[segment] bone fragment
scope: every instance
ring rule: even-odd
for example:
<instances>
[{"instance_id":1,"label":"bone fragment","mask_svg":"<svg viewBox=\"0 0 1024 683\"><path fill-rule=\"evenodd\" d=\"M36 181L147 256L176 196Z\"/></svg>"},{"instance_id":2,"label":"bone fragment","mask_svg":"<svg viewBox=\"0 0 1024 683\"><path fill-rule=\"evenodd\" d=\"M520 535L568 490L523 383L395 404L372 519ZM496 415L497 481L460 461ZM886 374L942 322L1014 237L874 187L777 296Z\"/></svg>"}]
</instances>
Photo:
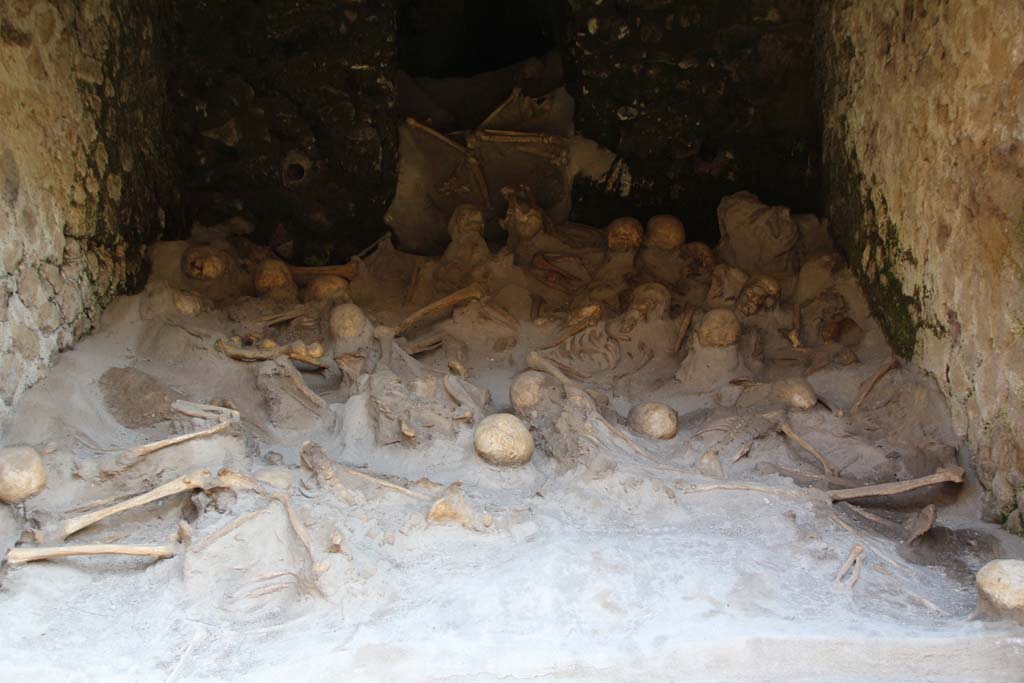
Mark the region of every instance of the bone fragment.
<instances>
[{"instance_id":1,"label":"bone fragment","mask_svg":"<svg viewBox=\"0 0 1024 683\"><path fill-rule=\"evenodd\" d=\"M690 308L684 316L673 347L675 353L679 352L684 342L695 313L695 309Z\"/></svg>"},{"instance_id":2,"label":"bone fragment","mask_svg":"<svg viewBox=\"0 0 1024 683\"><path fill-rule=\"evenodd\" d=\"M861 571L861 566L863 562L864 547L856 543L851 549L846 560L835 577L834 584L836 587L848 590L852 589L859 579ZM844 577L849 573L849 578L844 581Z\"/></svg>"},{"instance_id":3,"label":"bone fragment","mask_svg":"<svg viewBox=\"0 0 1024 683\"><path fill-rule=\"evenodd\" d=\"M471 285L435 301L421 308L407 316L398 326L395 331L395 336L400 336L413 327L423 321L449 311L459 304L483 297L484 293L480 285Z\"/></svg>"},{"instance_id":4,"label":"bone fragment","mask_svg":"<svg viewBox=\"0 0 1024 683\"><path fill-rule=\"evenodd\" d=\"M192 417L219 419L217 424L204 429L142 445L112 456L102 458L98 468L101 477L109 478L133 466L146 456L155 452L193 439L205 437L218 433L239 422L240 418L238 411L211 405L193 403L182 401L177 401L171 406L176 410Z\"/></svg>"},{"instance_id":5,"label":"bone fragment","mask_svg":"<svg viewBox=\"0 0 1024 683\"><path fill-rule=\"evenodd\" d=\"M139 545L94 544L56 546L46 547L25 547L11 548L6 555L6 562L11 565L71 556L120 555L139 556L163 559L174 557L177 549L174 545L147 546Z\"/></svg>"},{"instance_id":6,"label":"bone fragment","mask_svg":"<svg viewBox=\"0 0 1024 683\"><path fill-rule=\"evenodd\" d=\"M892 496L933 485L945 483L962 483L964 479L964 469L958 466L953 467L939 471L930 475L905 481L863 486L853 488L836 490L828 492L829 500L833 502L879 496Z\"/></svg>"},{"instance_id":7,"label":"bone fragment","mask_svg":"<svg viewBox=\"0 0 1024 683\"><path fill-rule=\"evenodd\" d=\"M874 387L887 373L899 366L899 360L894 357L889 361L878 369L862 386L857 398L850 410L851 413L858 410Z\"/></svg>"},{"instance_id":8,"label":"bone fragment","mask_svg":"<svg viewBox=\"0 0 1024 683\"><path fill-rule=\"evenodd\" d=\"M834 468L829 462L817 449L795 432L788 422L784 420L780 425L780 429L785 435L810 454L821 464L826 475L833 477L836 473Z\"/></svg>"}]
</instances>

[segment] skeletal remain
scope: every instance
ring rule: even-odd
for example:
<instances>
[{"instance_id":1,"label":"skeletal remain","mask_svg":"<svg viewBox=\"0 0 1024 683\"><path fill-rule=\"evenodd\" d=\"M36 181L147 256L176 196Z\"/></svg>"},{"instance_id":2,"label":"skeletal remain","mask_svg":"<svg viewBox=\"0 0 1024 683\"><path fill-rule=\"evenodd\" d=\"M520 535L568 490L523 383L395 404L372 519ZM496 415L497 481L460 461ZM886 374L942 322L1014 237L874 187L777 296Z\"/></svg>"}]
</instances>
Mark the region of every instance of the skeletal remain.
<instances>
[{"instance_id":1,"label":"skeletal remain","mask_svg":"<svg viewBox=\"0 0 1024 683\"><path fill-rule=\"evenodd\" d=\"M621 338L634 333L641 324L659 324L666 329L659 329L657 335L653 335L652 343L657 344L662 341L663 350L669 350L665 342L669 337L662 336L675 325L667 320L672 301L670 291L660 283L644 283L634 289L625 313L608 322L612 335Z\"/></svg>"},{"instance_id":2,"label":"skeletal remain","mask_svg":"<svg viewBox=\"0 0 1024 683\"><path fill-rule=\"evenodd\" d=\"M776 381L771 384L772 392L789 407L800 410L806 410L816 406L818 398L815 391L807 381L801 378L790 378Z\"/></svg>"},{"instance_id":3,"label":"skeletal remain","mask_svg":"<svg viewBox=\"0 0 1024 683\"><path fill-rule=\"evenodd\" d=\"M727 308L717 308L707 312L698 325L691 348L681 363L676 374L676 379L683 383L685 390L692 392L708 391L727 383L730 377L745 374L745 366L739 354L738 344L741 331L739 322L734 312Z\"/></svg>"},{"instance_id":4,"label":"skeletal remain","mask_svg":"<svg viewBox=\"0 0 1024 683\"><path fill-rule=\"evenodd\" d=\"M204 307L202 299L198 296L190 292L178 291L173 292L173 300L175 309L179 314L187 316L195 316L202 312Z\"/></svg>"},{"instance_id":5,"label":"skeletal remain","mask_svg":"<svg viewBox=\"0 0 1024 683\"><path fill-rule=\"evenodd\" d=\"M676 411L665 404L653 402L639 403L630 410L628 418L628 424L633 431L653 439L670 440L676 435L678 428L678 417Z\"/></svg>"},{"instance_id":6,"label":"skeletal remain","mask_svg":"<svg viewBox=\"0 0 1024 683\"><path fill-rule=\"evenodd\" d=\"M301 543L306 553L306 562L302 563L300 571L293 574L298 585L300 592L304 594L312 594L323 597L323 593L319 583L319 577L327 567L317 562L316 558L308 532L300 520L288 496L281 493L271 495L272 499L282 504L287 514L291 528Z\"/></svg>"},{"instance_id":7,"label":"skeletal remain","mask_svg":"<svg viewBox=\"0 0 1024 683\"><path fill-rule=\"evenodd\" d=\"M854 347L858 345L864 336L864 331L857 323L850 318L846 317L823 323L819 329L820 336L822 340L828 343L839 343L847 346Z\"/></svg>"},{"instance_id":8,"label":"skeletal remain","mask_svg":"<svg viewBox=\"0 0 1024 683\"><path fill-rule=\"evenodd\" d=\"M817 449L798 434L795 431L787 421L783 420L779 427L781 432L814 457L821 465L826 475L833 476L837 473L832 465Z\"/></svg>"},{"instance_id":9,"label":"skeletal remain","mask_svg":"<svg viewBox=\"0 0 1024 683\"><path fill-rule=\"evenodd\" d=\"M800 309L800 319L799 338L806 343L813 345L831 340L822 337L822 330L827 335L835 333L841 333L842 320L848 317L848 305L844 296L835 289L830 288L821 292L811 299L799 303ZM850 339L856 339L856 330L850 330Z\"/></svg>"},{"instance_id":10,"label":"skeletal remain","mask_svg":"<svg viewBox=\"0 0 1024 683\"><path fill-rule=\"evenodd\" d=\"M976 583L978 595L978 608L975 615L987 619L1009 619L1024 625L1024 561L1009 559L999 559L988 562L976 575Z\"/></svg>"},{"instance_id":11,"label":"skeletal remain","mask_svg":"<svg viewBox=\"0 0 1024 683\"><path fill-rule=\"evenodd\" d=\"M287 264L277 259L265 259L257 265L253 278L253 283L256 290L260 295L278 299L293 299L297 297L298 289Z\"/></svg>"},{"instance_id":12,"label":"skeletal remain","mask_svg":"<svg viewBox=\"0 0 1024 683\"><path fill-rule=\"evenodd\" d=\"M910 516L903 524L903 544L912 545L918 541L931 530L936 520L937 514L937 510L935 504L929 504L916 513Z\"/></svg>"},{"instance_id":13,"label":"skeletal remain","mask_svg":"<svg viewBox=\"0 0 1024 683\"><path fill-rule=\"evenodd\" d=\"M722 433L721 437L714 441L704 453L698 462L702 461L708 453L724 454L728 448L730 454L735 453L731 458L731 462L736 462L749 453L754 441L777 428L782 416L781 410L767 413L733 415L713 421L703 427L696 435L701 436L712 433Z\"/></svg>"},{"instance_id":14,"label":"skeletal remain","mask_svg":"<svg viewBox=\"0 0 1024 683\"><path fill-rule=\"evenodd\" d=\"M804 485L817 482L824 482L830 485L846 488L858 487L858 482L838 476L822 474L784 467L771 463L763 462L756 465L755 469L758 473L767 475L776 474L793 479L799 484Z\"/></svg>"},{"instance_id":15,"label":"skeletal remain","mask_svg":"<svg viewBox=\"0 0 1024 683\"><path fill-rule=\"evenodd\" d=\"M506 413L498 413L486 417L478 424L474 433L474 447L478 455L489 464L500 466L516 466L526 464L531 458L534 448L534 440L529 430L517 416Z\"/></svg>"},{"instance_id":16,"label":"skeletal remain","mask_svg":"<svg viewBox=\"0 0 1024 683\"><path fill-rule=\"evenodd\" d=\"M395 330L395 336L403 335L409 330L422 322L451 311L455 307L463 303L483 297L484 293L480 285L470 285L421 308L407 316L398 326Z\"/></svg>"},{"instance_id":17,"label":"skeletal remain","mask_svg":"<svg viewBox=\"0 0 1024 683\"><path fill-rule=\"evenodd\" d=\"M229 340L221 339L216 342L215 348L234 360L247 362L266 361L285 356L295 361L323 369L330 367L321 358L325 351L320 344L307 345L299 339L285 346L279 346L271 340L263 340L258 347L242 347L240 339L236 337Z\"/></svg>"},{"instance_id":18,"label":"skeletal remain","mask_svg":"<svg viewBox=\"0 0 1024 683\"><path fill-rule=\"evenodd\" d=\"M835 490L828 493L829 499L833 502L856 499L897 495L925 487L946 483L962 483L964 479L964 470L957 466L950 466L930 475L909 480L882 484L862 486L856 488Z\"/></svg>"},{"instance_id":19,"label":"skeletal remain","mask_svg":"<svg viewBox=\"0 0 1024 683\"><path fill-rule=\"evenodd\" d=\"M706 244L698 242L690 242L682 245L679 250L681 260L680 277L681 282L711 277L717 262L711 248Z\"/></svg>"},{"instance_id":20,"label":"skeletal remain","mask_svg":"<svg viewBox=\"0 0 1024 683\"><path fill-rule=\"evenodd\" d=\"M738 306L740 295L749 278L746 272L738 268L723 263L714 267L711 276L710 285L708 289L705 304L710 307L729 307Z\"/></svg>"},{"instance_id":21,"label":"skeletal remain","mask_svg":"<svg viewBox=\"0 0 1024 683\"><path fill-rule=\"evenodd\" d=\"M208 470L198 470L167 482L147 492L110 506L100 508L49 526L40 531L38 535L40 541L46 543L59 542L84 529L112 516L179 493L196 490L211 490L221 488L262 492L263 488L259 483L246 475L226 469L221 471L215 476Z\"/></svg>"},{"instance_id":22,"label":"skeletal remain","mask_svg":"<svg viewBox=\"0 0 1024 683\"><path fill-rule=\"evenodd\" d=\"M673 352L678 353L681 349L691 325L696 310L690 307L683 316L679 328L673 347Z\"/></svg>"},{"instance_id":23,"label":"skeletal remain","mask_svg":"<svg viewBox=\"0 0 1024 683\"><path fill-rule=\"evenodd\" d=\"M448 230L451 241L438 262L434 277L435 288L439 294L447 294L471 284L481 278L481 270L490 260L491 254L484 237L485 220L482 212L474 206L466 204L456 208L448 222Z\"/></svg>"},{"instance_id":24,"label":"skeletal remain","mask_svg":"<svg viewBox=\"0 0 1024 683\"><path fill-rule=\"evenodd\" d=\"M891 360L884 364L863 383L856 399L850 410L851 413L857 411L861 406L877 383L889 372L894 369L898 368L900 364L898 359L894 357Z\"/></svg>"},{"instance_id":25,"label":"skeletal remain","mask_svg":"<svg viewBox=\"0 0 1024 683\"><path fill-rule=\"evenodd\" d=\"M606 228L607 238L607 247L609 252L620 253L636 253L643 241L643 227L637 219L629 217L621 217L612 221Z\"/></svg>"},{"instance_id":26,"label":"skeletal remain","mask_svg":"<svg viewBox=\"0 0 1024 683\"><path fill-rule=\"evenodd\" d=\"M304 281L309 278L324 276L332 276L342 278L350 282L359 274L360 265L358 261L354 261L348 264L325 266L289 266L289 271L292 277L299 281Z\"/></svg>"},{"instance_id":27,"label":"skeletal remain","mask_svg":"<svg viewBox=\"0 0 1024 683\"><path fill-rule=\"evenodd\" d=\"M852 589L859 579L863 562L864 547L856 543L851 549L847 558L834 579L834 585L838 588L849 590ZM844 580L849 572L849 577Z\"/></svg>"},{"instance_id":28,"label":"skeletal remain","mask_svg":"<svg viewBox=\"0 0 1024 683\"><path fill-rule=\"evenodd\" d=\"M812 257L803 263L800 270L794 294L794 301L799 304L808 303L825 291L833 287L836 280L836 273L843 267L843 260L840 254L833 252Z\"/></svg>"},{"instance_id":29,"label":"skeletal remain","mask_svg":"<svg viewBox=\"0 0 1024 683\"><path fill-rule=\"evenodd\" d=\"M210 245L195 245L187 247L182 255L181 268L184 275L192 279L209 281L221 279L225 274L228 268L229 257L222 250Z\"/></svg>"},{"instance_id":30,"label":"skeletal remain","mask_svg":"<svg viewBox=\"0 0 1024 683\"><path fill-rule=\"evenodd\" d=\"M81 556L116 555L149 557L156 559L167 559L175 556L178 548L174 545L145 546L140 545L92 544L43 547L18 547L9 549L6 558L6 562L12 565L64 557Z\"/></svg>"},{"instance_id":31,"label":"skeletal remain","mask_svg":"<svg viewBox=\"0 0 1024 683\"><path fill-rule=\"evenodd\" d=\"M718 215L721 238L717 251L723 261L748 272L773 274L796 271L799 255L797 249L800 233L787 207L766 205L756 196L748 192L740 192L721 199L718 209Z\"/></svg>"},{"instance_id":32,"label":"skeletal remain","mask_svg":"<svg viewBox=\"0 0 1024 683\"><path fill-rule=\"evenodd\" d=\"M703 347L729 347L738 344L741 331L740 324L734 313L727 309L718 308L707 312L702 319L697 329L697 338Z\"/></svg>"},{"instance_id":33,"label":"skeletal remain","mask_svg":"<svg viewBox=\"0 0 1024 683\"><path fill-rule=\"evenodd\" d=\"M501 227L509 233L509 246L516 255L517 262L523 265L531 263L535 254L547 245L536 244L548 225L547 217L534 200L531 189L524 185L503 187L501 191L502 196L508 203L506 214L499 222Z\"/></svg>"},{"instance_id":34,"label":"skeletal remain","mask_svg":"<svg viewBox=\"0 0 1024 683\"><path fill-rule=\"evenodd\" d=\"M552 348L560 345L580 332L596 324L603 318L604 312L601 304L590 304L573 309L560 327L555 341L543 348Z\"/></svg>"},{"instance_id":35,"label":"skeletal remain","mask_svg":"<svg viewBox=\"0 0 1024 683\"><path fill-rule=\"evenodd\" d=\"M724 478L724 470L717 451L713 449L704 453L698 461L696 465L697 471L703 475L712 478L719 479Z\"/></svg>"},{"instance_id":36,"label":"skeletal remain","mask_svg":"<svg viewBox=\"0 0 1024 683\"><path fill-rule=\"evenodd\" d=\"M611 465L610 454L620 452L657 464L657 460L624 431L603 417L593 396L573 381L552 361L533 350L527 357L527 364L531 369L550 374L562 383L567 398L561 413L555 422L552 438L545 440L545 448L551 456L565 462L571 462L578 459L589 467L600 469Z\"/></svg>"},{"instance_id":37,"label":"skeletal remain","mask_svg":"<svg viewBox=\"0 0 1024 683\"><path fill-rule=\"evenodd\" d=\"M305 302L339 302L348 301L350 297L350 289L348 280L335 276L317 276L310 279L303 289L301 298Z\"/></svg>"},{"instance_id":38,"label":"skeletal remain","mask_svg":"<svg viewBox=\"0 0 1024 683\"><path fill-rule=\"evenodd\" d=\"M216 421L210 427L135 447L119 453L101 457L97 466L99 476L106 478L114 476L135 465L147 456L162 449L194 439L201 438L222 432L240 421L240 416L237 410L206 404L197 404L184 401L176 401L171 405L174 410L193 417Z\"/></svg>"},{"instance_id":39,"label":"skeletal remain","mask_svg":"<svg viewBox=\"0 0 1024 683\"><path fill-rule=\"evenodd\" d=\"M639 221L633 218L625 217L613 220L606 228L606 249L603 260L595 266L592 279L585 289L575 298L575 304L600 303L610 310L617 310L621 308L623 294L627 291L635 275L637 253L643 238L643 228Z\"/></svg>"},{"instance_id":40,"label":"skeletal remain","mask_svg":"<svg viewBox=\"0 0 1024 683\"><path fill-rule=\"evenodd\" d=\"M42 491L46 483L46 473L41 456L36 449L26 446L0 448L0 503L19 504Z\"/></svg>"},{"instance_id":41,"label":"skeletal remain","mask_svg":"<svg viewBox=\"0 0 1024 683\"><path fill-rule=\"evenodd\" d=\"M781 287L776 279L765 276L759 276L748 279L738 296L736 303L737 310L748 316L752 316L763 310L773 309L777 305L781 291Z\"/></svg>"},{"instance_id":42,"label":"skeletal remain","mask_svg":"<svg viewBox=\"0 0 1024 683\"><path fill-rule=\"evenodd\" d=\"M483 406L489 399L488 393L478 389L465 380L454 375L446 375L430 370L393 343L393 329L377 325L374 332L381 346L380 360L369 378L369 412L374 421L376 439L379 445L401 443L410 446L429 438L434 433L454 435L455 423L472 420L482 415Z\"/></svg>"},{"instance_id":43,"label":"skeletal remain","mask_svg":"<svg viewBox=\"0 0 1024 683\"><path fill-rule=\"evenodd\" d=\"M427 520L432 523L455 522L470 530L479 530L481 526L488 526L489 515L481 516L468 502L463 491L461 482L457 482L445 488L440 498L432 505L427 514Z\"/></svg>"},{"instance_id":44,"label":"skeletal remain","mask_svg":"<svg viewBox=\"0 0 1024 683\"><path fill-rule=\"evenodd\" d=\"M664 284L674 286L678 280L681 263L680 247L685 240L685 232L682 222L676 217L669 215L658 215L649 219L643 245L639 252L637 259L638 269L648 277Z\"/></svg>"},{"instance_id":45,"label":"skeletal remain","mask_svg":"<svg viewBox=\"0 0 1024 683\"><path fill-rule=\"evenodd\" d=\"M552 423L561 410L565 395L562 384L550 374L534 370L527 370L516 377L509 386L510 400L517 414L536 427Z\"/></svg>"}]
</instances>

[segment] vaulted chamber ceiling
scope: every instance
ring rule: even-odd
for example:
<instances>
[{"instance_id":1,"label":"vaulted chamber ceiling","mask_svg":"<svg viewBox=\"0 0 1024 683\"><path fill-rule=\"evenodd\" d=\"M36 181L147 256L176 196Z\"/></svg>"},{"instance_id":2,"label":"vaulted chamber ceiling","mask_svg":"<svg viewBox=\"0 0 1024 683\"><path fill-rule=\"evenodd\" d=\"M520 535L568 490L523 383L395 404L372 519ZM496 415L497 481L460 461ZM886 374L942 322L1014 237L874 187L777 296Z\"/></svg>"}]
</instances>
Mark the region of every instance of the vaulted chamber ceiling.
<instances>
[{"instance_id":1,"label":"vaulted chamber ceiling","mask_svg":"<svg viewBox=\"0 0 1024 683\"><path fill-rule=\"evenodd\" d=\"M371 680L634 679L1008 680L1024 664L1015 645L1024 615L1024 429L1022 421L1024 206L1024 5L1008 2L541 0L63 1L0 0L0 592L5 608L3 659L14 677L155 680L269 680L281 672Z\"/></svg>"}]
</instances>

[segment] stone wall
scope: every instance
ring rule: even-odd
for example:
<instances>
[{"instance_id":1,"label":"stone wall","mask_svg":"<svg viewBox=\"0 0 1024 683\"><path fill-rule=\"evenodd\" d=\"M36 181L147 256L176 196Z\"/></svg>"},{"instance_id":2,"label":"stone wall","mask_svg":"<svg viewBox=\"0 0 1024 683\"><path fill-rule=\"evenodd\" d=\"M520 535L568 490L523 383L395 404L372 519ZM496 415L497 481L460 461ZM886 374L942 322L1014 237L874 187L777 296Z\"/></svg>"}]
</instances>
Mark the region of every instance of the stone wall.
<instances>
[{"instance_id":1,"label":"stone wall","mask_svg":"<svg viewBox=\"0 0 1024 683\"><path fill-rule=\"evenodd\" d=\"M624 211L644 217L665 211L681 216L693 238L714 242L718 235L715 211L721 196L745 189L757 193L765 202L786 204L798 211L815 210L818 200L820 141L814 86L812 38L813 0L738 0L720 3L691 0L569 0L572 11L566 46L572 94L576 97L576 123L580 132L619 154L630 166L629 182L616 184L610 192L587 185L576 187L576 219L599 224Z\"/></svg>"},{"instance_id":2,"label":"stone wall","mask_svg":"<svg viewBox=\"0 0 1024 683\"><path fill-rule=\"evenodd\" d=\"M177 30L183 51L174 78L182 143L181 168L186 182L183 191L187 217L210 225L240 214L254 225L256 238L274 245L282 256L310 264L341 261L384 232L383 215L395 189L397 146L394 78L397 62L395 41L397 16L394 0L182 0L177 3Z\"/></svg>"},{"instance_id":3,"label":"stone wall","mask_svg":"<svg viewBox=\"0 0 1024 683\"><path fill-rule=\"evenodd\" d=\"M42 376L58 351L68 347L95 325L102 309L115 294L140 284L145 244L157 237L174 218L172 155L169 147L166 74L169 46L157 29L165 21L167 5L153 0L56 0L50 1L0 0L0 422L20 393Z\"/></svg>"},{"instance_id":4,"label":"stone wall","mask_svg":"<svg viewBox=\"0 0 1024 683\"><path fill-rule=\"evenodd\" d=\"M951 401L955 425L973 447L979 479L994 493L989 512L999 519L1019 506L1014 500L1024 481L1024 158L1024 3L999 0L948 1L832 0L822 3L817 30L824 87L824 171L827 203L834 233L863 282L898 353L912 357L933 374ZM1021 529L1020 511L1012 514L1008 524Z\"/></svg>"}]
</instances>

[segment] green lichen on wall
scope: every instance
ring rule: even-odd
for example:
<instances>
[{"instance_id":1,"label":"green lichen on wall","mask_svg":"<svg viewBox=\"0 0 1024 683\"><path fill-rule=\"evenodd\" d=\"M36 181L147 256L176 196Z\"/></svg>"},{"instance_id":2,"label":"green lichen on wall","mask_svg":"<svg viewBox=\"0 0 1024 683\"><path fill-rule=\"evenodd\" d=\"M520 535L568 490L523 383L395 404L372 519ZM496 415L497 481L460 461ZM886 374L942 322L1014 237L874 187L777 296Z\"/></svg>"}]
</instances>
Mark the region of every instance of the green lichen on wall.
<instances>
[{"instance_id":1,"label":"green lichen on wall","mask_svg":"<svg viewBox=\"0 0 1024 683\"><path fill-rule=\"evenodd\" d=\"M864 177L853 158L846 154L835 131L826 138L823 170L823 190L833 237L864 286L873 309L894 350L903 358L912 357L917 344L918 335L923 326L921 319L923 305L920 289L912 296L907 294L899 272L902 263L917 263L914 255L900 246L898 226L882 216L870 194Z\"/></svg>"}]
</instances>

